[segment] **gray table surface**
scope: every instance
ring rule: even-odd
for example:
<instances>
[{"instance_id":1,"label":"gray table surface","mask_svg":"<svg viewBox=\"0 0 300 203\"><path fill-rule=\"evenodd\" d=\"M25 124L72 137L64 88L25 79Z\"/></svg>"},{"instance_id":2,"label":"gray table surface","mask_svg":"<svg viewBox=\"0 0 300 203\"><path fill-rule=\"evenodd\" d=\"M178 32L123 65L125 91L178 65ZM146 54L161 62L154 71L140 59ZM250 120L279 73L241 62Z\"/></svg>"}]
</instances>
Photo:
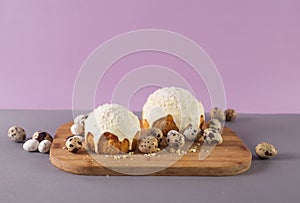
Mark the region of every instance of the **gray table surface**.
<instances>
[{"instance_id":1,"label":"gray table surface","mask_svg":"<svg viewBox=\"0 0 300 203\"><path fill-rule=\"evenodd\" d=\"M251 168L248 172L237 176L219 177L181 177L127 176L111 177L74 175L61 171L50 164L48 154L32 153L25 152L22 148L22 144L12 143L7 136L7 131L10 126L18 124L24 127L29 135L38 130L46 130L54 135L57 127L72 120L72 111L48 111L26 110L0 110L0 161L1 165L0 170L1 177L0 194L0 202L111 202L231 202L300 202L300 175L298 174L300 166L300 152L299 148L300 138L299 131L300 115L272 115L240 114L235 122L227 122L226 125L235 131L253 153L253 160ZM258 160L254 154L254 148L257 143L262 141L267 141L275 145L279 151L278 156L271 160Z\"/></svg>"}]
</instances>

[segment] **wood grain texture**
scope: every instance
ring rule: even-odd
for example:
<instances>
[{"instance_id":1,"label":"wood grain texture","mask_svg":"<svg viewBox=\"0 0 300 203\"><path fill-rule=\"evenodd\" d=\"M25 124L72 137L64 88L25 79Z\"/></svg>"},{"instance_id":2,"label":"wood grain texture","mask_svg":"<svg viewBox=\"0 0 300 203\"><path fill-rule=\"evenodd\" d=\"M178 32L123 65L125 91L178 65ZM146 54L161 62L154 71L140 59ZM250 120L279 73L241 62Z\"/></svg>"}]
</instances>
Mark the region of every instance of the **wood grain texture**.
<instances>
[{"instance_id":1,"label":"wood grain texture","mask_svg":"<svg viewBox=\"0 0 300 203\"><path fill-rule=\"evenodd\" d=\"M147 157L141 154L128 155L124 156L110 156L90 154L84 149L75 154L69 152L63 148L65 145L65 139L71 135L70 128L73 122L62 125L58 128L50 151L50 162L56 167L64 171L76 174L87 175L153 175L176 176L224 176L241 174L249 169L251 165L252 155L251 153L239 137L229 128L224 128L222 135L223 139L223 143L215 147L214 151L204 160L198 160L199 150L196 153L190 152L182 156L178 161L178 155L167 153L157 153L157 156ZM154 173L148 174L150 171ZM165 168L166 164L169 167Z\"/></svg>"}]
</instances>

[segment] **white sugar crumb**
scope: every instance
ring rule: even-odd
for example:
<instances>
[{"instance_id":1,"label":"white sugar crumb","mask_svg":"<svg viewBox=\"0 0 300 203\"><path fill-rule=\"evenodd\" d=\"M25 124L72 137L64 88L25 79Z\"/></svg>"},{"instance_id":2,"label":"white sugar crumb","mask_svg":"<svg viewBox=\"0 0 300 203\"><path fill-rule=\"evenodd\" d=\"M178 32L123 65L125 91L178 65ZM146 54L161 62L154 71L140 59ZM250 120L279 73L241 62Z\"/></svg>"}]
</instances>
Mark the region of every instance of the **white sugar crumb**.
<instances>
[{"instance_id":1,"label":"white sugar crumb","mask_svg":"<svg viewBox=\"0 0 300 203\"><path fill-rule=\"evenodd\" d=\"M121 159L123 158L119 155L114 155L113 158L117 160Z\"/></svg>"},{"instance_id":2,"label":"white sugar crumb","mask_svg":"<svg viewBox=\"0 0 300 203\"><path fill-rule=\"evenodd\" d=\"M109 176L110 175L106 175L107 179Z\"/></svg>"},{"instance_id":3,"label":"white sugar crumb","mask_svg":"<svg viewBox=\"0 0 300 203\"><path fill-rule=\"evenodd\" d=\"M197 149L193 148L189 149L189 153L190 152L194 153L197 152Z\"/></svg>"},{"instance_id":4,"label":"white sugar crumb","mask_svg":"<svg viewBox=\"0 0 300 203\"><path fill-rule=\"evenodd\" d=\"M97 119L101 129L107 129L112 128L116 126L123 120L127 117L129 113L127 109L120 105L116 104L105 104L101 106L94 110L97 116L96 120Z\"/></svg>"},{"instance_id":5,"label":"white sugar crumb","mask_svg":"<svg viewBox=\"0 0 300 203\"><path fill-rule=\"evenodd\" d=\"M152 153L148 154L144 154L145 157L151 157L156 156L156 153Z\"/></svg>"},{"instance_id":6,"label":"white sugar crumb","mask_svg":"<svg viewBox=\"0 0 300 203\"><path fill-rule=\"evenodd\" d=\"M151 158L156 156L156 153L152 153L148 154L144 154L144 156L146 160L150 160Z\"/></svg>"},{"instance_id":7,"label":"white sugar crumb","mask_svg":"<svg viewBox=\"0 0 300 203\"><path fill-rule=\"evenodd\" d=\"M148 156L148 154L144 154L144 156L146 160L151 160L149 159L152 157Z\"/></svg>"},{"instance_id":8,"label":"white sugar crumb","mask_svg":"<svg viewBox=\"0 0 300 203\"><path fill-rule=\"evenodd\" d=\"M130 158L130 155L128 154L124 155L115 155L112 157L116 160L125 159Z\"/></svg>"},{"instance_id":9,"label":"white sugar crumb","mask_svg":"<svg viewBox=\"0 0 300 203\"><path fill-rule=\"evenodd\" d=\"M162 106L161 107L164 109L167 109L171 107L174 108L179 108L180 106L180 104L188 104L188 102L194 99L193 95L188 91L180 88L171 87L169 88L163 88L156 91L149 96L147 102L149 102L149 104Z\"/></svg>"},{"instance_id":10,"label":"white sugar crumb","mask_svg":"<svg viewBox=\"0 0 300 203\"><path fill-rule=\"evenodd\" d=\"M179 149L169 148L169 152L170 152L176 155L183 155L187 154L187 151L186 151Z\"/></svg>"}]
</instances>

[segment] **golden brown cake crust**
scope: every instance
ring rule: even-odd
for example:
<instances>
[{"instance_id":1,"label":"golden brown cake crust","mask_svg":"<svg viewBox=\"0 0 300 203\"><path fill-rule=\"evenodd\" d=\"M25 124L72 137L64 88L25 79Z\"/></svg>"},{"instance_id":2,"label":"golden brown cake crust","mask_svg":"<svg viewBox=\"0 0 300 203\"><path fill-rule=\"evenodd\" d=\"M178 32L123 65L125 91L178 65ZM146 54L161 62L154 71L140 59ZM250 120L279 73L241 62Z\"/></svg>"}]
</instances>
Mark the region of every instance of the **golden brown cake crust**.
<instances>
[{"instance_id":1,"label":"golden brown cake crust","mask_svg":"<svg viewBox=\"0 0 300 203\"><path fill-rule=\"evenodd\" d=\"M148 121L146 119L142 119L141 122L141 129L149 129L150 127Z\"/></svg>"},{"instance_id":2,"label":"golden brown cake crust","mask_svg":"<svg viewBox=\"0 0 300 203\"><path fill-rule=\"evenodd\" d=\"M137 140L139 139L138 132L132 142L132 148L133 149L129 150L130 143L129 140L125 138L124 140L120 141L119 140L117 136L111 133L107 132L106 131L100 138L97 144L98 150L98 154L116 155L117 154L127 153L130 151L135 151L137 144ZM86 146L86 150L95 153L95 147L94 138L93 134L89 133L88 133L86 141L85 140Z\"/></svg>"},{"instance_id":3,"label":"golden brown cake crust","mask_svg":"<svg viewBox=\"0 0 300 203\"><path fill-rule=\"evenodd\" d=\"M101 154L107 154L111 155L124 153L128 153L129 151L129 143L128 139L125 138L124 140L120 141L119 140L117 136L111 133L107 132L100 137L100 138L97 144L98 146L98 153Z\"/></svg>"},{"instance_id":4,"label":"golden brown cake crust","mask_svg":"<svg viewBox=\"0 0 300 203\"><path fill-rule=\"evenodd\" d=\"M170 115L166 115L168 116L159 119L153 123L152 127L154 127L158 128L162 131L164 136L167 136L167 134L170 130L174 130L179 131L179 130L174 121L172 116Z\"/></svg>"}]
</instances>

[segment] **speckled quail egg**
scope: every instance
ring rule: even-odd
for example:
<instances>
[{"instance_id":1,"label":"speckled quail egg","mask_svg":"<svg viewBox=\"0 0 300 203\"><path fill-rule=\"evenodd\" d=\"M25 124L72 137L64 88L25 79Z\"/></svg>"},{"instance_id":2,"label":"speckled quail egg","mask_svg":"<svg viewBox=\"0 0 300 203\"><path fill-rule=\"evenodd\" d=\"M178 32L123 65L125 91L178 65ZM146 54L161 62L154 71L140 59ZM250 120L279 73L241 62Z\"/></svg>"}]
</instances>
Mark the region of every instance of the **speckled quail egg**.
<instances>
[{"instance_id":1,"label":"speckled quail egg","mask_svg":"<svg viewBox=\"0 0 300 203\"><path fill-rule=\"evenodd\" d=\"M81 114L77 116L76 116L74 120L74 124L78 125L79 126L84 126L85 124L86 118L87 120L88 115L85 115Z\"/></svg>"},{"instance_id":2,"label":"speckled quail egg","mask_svg":"<svg viewBox=\"0 0 300 203\"><path fill-rule=\"evenodd\" d=\"M84 142L85 139L83 135L79 134L74 134L69 136L68 136L66 140L72 137L76 137L80 139L81 142Z\"/></svg>"},{"instance_id":3,"label":"speckled quail egg","mask_svg":"<svg viewBox=\"0 0 300 203\"><path fill-rule=\"evenodd\" d=\"M275 157L278 153L278 151L273 145L266 142L262 142L256 145L258 146L255 147L255 151L258 156L262 159L266 159Z\"/></svg>"},{"instance_id":4,"label":"speckled quail egg","mask_svg":"<svg viewBox=\"0 0 300 203\"><path fill-rule=\"evenodd\" d=\"M39 142L38 141L33 139L31 139L27 140L23 145L23 149L26 151L31 152L37 151L39 144Z\"/></svg>"},{"instance_id":5,"label":"speckled quail egg","mask_svg":"<svg viewBox=\"0 0 300 203\"><path fill-rule=\"evenodd\" d=\"M86 115L80 114L82 115L78 115L74 120L74 124L71 127L71 132L74 134L84 134L85 128L85 122L88 116Z\"/></svg>"},{"instance_id":6,"label":"speckled quail egg","mask_svg":"<svg viewBox=\"0 0 300 203\"><path fill-rule=\"evenodd\" d=\"M224 110L226 111L224 112L226 117L226 121L231 121L235 119L236 119L237 115L236 111L233 109L226 109L228 110Z\"/></svg>"},{"instance_id":7,"label":"speckled quail egg","mask_svg":"<svg viewBox=\"0 0 300 203\"><path fill-rule=\"evenodd\" d=\"M170 130L167 135L167 142L169 147L172 148L176 150L183 147L185 143L185 137L177 131L175 130Z\"/></svg>"},{"instance_id":8,"label":"speckled quail egg","mask_svg":"<svg viewBox=\"0 0 300 203\"><path fill-rule=\"evenodd\" d=\"M213 119L209 121L209 128L214 129L218 131L220 134L222 131L222 127L223 129L221 122L217 119Z\"/></svg>"},{"instance_id":9,"label":"speckled quail egg","mask_svg":"<svg viewBox=\"0 0 300 203\"><path fill-rule=\"evenodd\" d=\"M83 126L79 126L75 124L73 124L70 129L73 135L74 134L79 134L84 135L84 127Z\"/></svg>"},{"instance_id":10,"label":"speckled quail egg","mask_svg":"<svg viewBox=\"0 0 300 203\"><path fill-rule=\"evenodd\" d=\"M145 153L154 153L158 151L158 140L153 136L146 136L146 137L142 139L139 143L138 148L140 152Z\"/></svg>"},{"instance_id":11,"label":"speckled quail egg","mask_svg":"<svg viewBox=\"0 0 300 203\"><path fill-rule=\"evenodd\" d=\"M207 129L205 129L203 134L204 136L204 142L206 142L210 144L221 144L223 141L222 137L218 130L213 129L209 128Z\"/></svg>"},{"instance_id":12,"label":"speckled quail egg","mask_svg":"<svg viewBox=\"0 0 300 203\"><path fill-rule=\"evenodd\" d=\"M192 141L198 140L201 136L201 130L197 127L190 124L191 125L189 125L184 129L182 134L189 140Z\"/></svg>"},{"instance_id":13,"label":"speckled quail egg","mask_svg":"<svg viewBox=\"0 0 300 203\"><path fill-rule=\"evenodd\" d=\"M49 140L51 143L53 140L53 139L51 135L47 132L43 131L39 131L35 132L32 136L32 139L37 140L39 142L43 141L44 140Z\"/></svg>"},{"instance_id":14,"label":"speckled quail egg","mask_svg":"<svg viewBox=\"0 0 300 203\"><path fill-rule=\"evenodd\" d=\"M11 126L13 127L9 128L8 132L8 136L12 141L17 142L23 142L26 138L26 133L24 129L22 127L18 126Z\"/></svg>"},{"instance_id":15,"label":"speckled quail egg","mask_svg":"<svg viewBox=\"0 0 300 203\"><path fill-rule=\"evenodd\" d=\"M77 153L82 147L82 143L80 139L81 138L75 137L74 136L69 138L68 138L66 142L66 149L71 152L73 153Z\"/></svg>"},{"instance_id":16,"label":"speckled quail egg","mask_svg":"<svg viewBox=\"0 0 300 203\"><path fill-rule=\"evenodd\" d=\"M224 122L225 120L225 114L220 108L216 107L214 108L212 108L210 112L210 115L211 119L217 119L221 122Z\"/></svg>"},{"instance_id":17,"label":"speckled quail egg","mask_svg":"<svg viewBox=\"0 0 300 203\"><path fill-rule=\"evenodd\" d=\"M42 153L48 153L50 151L51 143L53 143L48 140L44 140L40 142L38 146L38 151Z\"/></svg>"},{"instance_id":18,"label":"speckled quail egg","mask_svg":"<svg viewBox=\"0 0 300 203\"><path fill-rule=\"evenodd\" d=\"M150 128L149 131L148 135L154 136L158 141L159 143L162 142L163 134L161 130L157 128L153 127L154 128Z\"/></svg>"}]
</instances>

